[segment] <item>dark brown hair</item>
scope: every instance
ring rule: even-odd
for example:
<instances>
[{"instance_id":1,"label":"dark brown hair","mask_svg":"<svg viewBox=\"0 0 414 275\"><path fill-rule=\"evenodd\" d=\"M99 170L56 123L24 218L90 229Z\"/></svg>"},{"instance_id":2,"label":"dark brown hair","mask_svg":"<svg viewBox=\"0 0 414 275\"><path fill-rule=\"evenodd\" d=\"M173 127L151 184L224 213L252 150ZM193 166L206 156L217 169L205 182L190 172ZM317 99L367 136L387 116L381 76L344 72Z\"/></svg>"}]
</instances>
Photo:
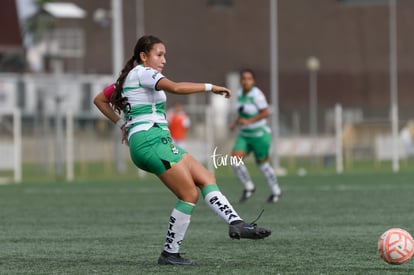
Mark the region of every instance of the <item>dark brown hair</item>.
<instances>
[{"instance_id":1,"label":"dark brown hair","mask_svg":"<svg viewBox=\"0 0 414 275\"><path fill-rule=\"evenodd\" d=\"M252 76L254 80L256 80L256 76L254 71L252 69L248 68L245 68L239 71L240 78L241 77L243 76L243 74L248 73L250 73Z\"/></svg>"},{"instance_id":2,"label":"dark brown hair","mask_svg":"<svg viewBox=\"0 0 414 275\"><path fill-rule=\"evenodd\" d=\"M140 57L140 53L143 52L147 54L150 52L153 47L153 45L159 43L164 43L160 39L154 36L150 35L145 35L138 39L134 49L133 55L127 62L121 72L115 84L115 90L112 96L111 101L113 105L114 109L120 113L121 111L125 109L128 104L126 97L122 97L122 88L125 80L130 71L134 68L136 61L138 64L142 64L142 61Z\"/></svg>"}]
</instances>

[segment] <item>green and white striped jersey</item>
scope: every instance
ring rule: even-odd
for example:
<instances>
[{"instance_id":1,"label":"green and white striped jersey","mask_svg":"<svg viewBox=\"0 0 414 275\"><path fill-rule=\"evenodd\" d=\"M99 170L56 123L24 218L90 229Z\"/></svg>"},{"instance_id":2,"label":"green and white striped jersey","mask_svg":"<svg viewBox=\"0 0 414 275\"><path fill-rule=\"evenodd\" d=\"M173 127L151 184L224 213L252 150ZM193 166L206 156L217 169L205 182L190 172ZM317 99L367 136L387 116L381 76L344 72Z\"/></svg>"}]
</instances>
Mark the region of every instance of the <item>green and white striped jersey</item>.
<instances>
[{"instance_id":1,"label":"green and white striped jersey","mask_svg":"<svg viewBox=\"0 0 414 275\"><path fill-rule=\"evenodd\" d=\"M124 82L122 93L122 97L127 97L129 105L124 111L125 119L127 123L126 126L128 130L128 138L130 138L133 133L150 129L155 122L163 128L168 129L165 111L166 93L162 90L157 90L156 87L158 81L165 77L161 73L151 68L140 65L130 71Z\"/></svg>"},{"instance_id":2,"label":"green and white striped jersey","mask_svg":"<svg viewBox=\"0 0 414 275\"><path fill-rule=\"evenodd\" d=\"M243 90L241 88L238 92L237 99L237 107L240 118L248 118L255 117L262 109L268 108L268 104L264 95L262 91L258 87L253 87L247 94L243 94ZM240 128L242 132L251 132L251 131L259 128L263 129L263 127L267 127L267 119L261 119L257 121L247 125L241 125Z\"/></svg>"}]
</instances>

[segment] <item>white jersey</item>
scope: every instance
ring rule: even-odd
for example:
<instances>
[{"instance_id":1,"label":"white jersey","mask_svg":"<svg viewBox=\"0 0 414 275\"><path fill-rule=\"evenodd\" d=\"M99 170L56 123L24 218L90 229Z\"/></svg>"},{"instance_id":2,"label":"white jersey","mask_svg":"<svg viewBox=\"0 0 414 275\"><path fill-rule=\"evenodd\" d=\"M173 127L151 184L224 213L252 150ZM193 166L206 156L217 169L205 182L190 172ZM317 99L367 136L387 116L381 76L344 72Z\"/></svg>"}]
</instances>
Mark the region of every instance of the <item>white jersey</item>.
<instances>
[{"instance_id":1,"label":"white jersey","mask_svg":"<svg viewBox=\"0 0 414 275\"><path fill-rule=\"evenodd\" d=\"M257 116L261 110L268 108L268 104L264 95L262 91L258 87L253 87L246 95L241 88L238 92L237 101L237 108L240 118L249 118ZM267 120L264 118L249 124L240 126L240 130L252 130L261 127L267 126Z\"/></svg>"},{"instance_id":2,"label":"white jersey","mask_svg":"<svg viewBox=\"0 0 414 275\"><path fill-rule=\"evenodd\" d=\"M157 83L164 77L161 73L151 68L140 65L132 69L127 76L124 82L122 90L122 96L128 99L129 106L124 111L127 130L128 128L128 140L132 135L134 133L150 129L155 124L153 123L161 124L162 128L168 129L165 111L166 93L162 90L157 90L156 87Z\"/></svg>"}]
</instances>

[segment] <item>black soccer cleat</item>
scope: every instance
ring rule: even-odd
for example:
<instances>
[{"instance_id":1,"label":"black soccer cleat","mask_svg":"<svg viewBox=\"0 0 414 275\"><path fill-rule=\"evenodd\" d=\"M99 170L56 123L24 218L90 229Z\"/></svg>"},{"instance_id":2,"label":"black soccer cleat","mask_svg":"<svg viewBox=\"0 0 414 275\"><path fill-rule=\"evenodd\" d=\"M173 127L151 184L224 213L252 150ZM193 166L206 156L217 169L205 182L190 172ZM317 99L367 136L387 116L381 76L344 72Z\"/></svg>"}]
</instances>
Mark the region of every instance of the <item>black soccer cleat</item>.
<instances>
[{"instance_id":1,"label":"black soccer cleat","mask_svg":"<svg viewBox=\"0 0 414 275\"><path fill-rule=\"evenodd\" d=\"M271 234L271 230L263 228L258 228L256 224L252 223L253 224L248 224L243 221L237 221L236 223L232 224L229 225L229 234L230 238L235 239L239 239L243 238L250 239L263 239L267 237Z\"/></svg>"},{"instance_id":2,"label":"black soccer cleat","mask_svg":"<svg viewBox=\"0 0 414 275\"><path fill-rule=\"evenodd\" d=\"M192 260L181 257L179 253L171 253L164 251L163 251L159 257L158 260L158 264L161 265L196 265L196 262Z\"/></svg>"},{"instance_id":3,"label":"black soccer cleat","mask_svg":"<svg viewBox=\"0 0 414 275\"><path fill-rule=\"evenodd\" d=\"M246 190L246 189L244 190L242 196L239 201L239 203L243 203L247 201L255 192L256 189L255 188L251 190Z\"/></svg>"},{"instance_id":4,"label":"black soccer cleat","mask_svg":"<svg viewBox=\"0 0 414 275\"><path fill-rule=\"evenodd\" d=\"M268 203L277 203L279 201L280 197L280 195L275 195L273 194L269 196L267 200Z\"/></svg>"}]
</instances>

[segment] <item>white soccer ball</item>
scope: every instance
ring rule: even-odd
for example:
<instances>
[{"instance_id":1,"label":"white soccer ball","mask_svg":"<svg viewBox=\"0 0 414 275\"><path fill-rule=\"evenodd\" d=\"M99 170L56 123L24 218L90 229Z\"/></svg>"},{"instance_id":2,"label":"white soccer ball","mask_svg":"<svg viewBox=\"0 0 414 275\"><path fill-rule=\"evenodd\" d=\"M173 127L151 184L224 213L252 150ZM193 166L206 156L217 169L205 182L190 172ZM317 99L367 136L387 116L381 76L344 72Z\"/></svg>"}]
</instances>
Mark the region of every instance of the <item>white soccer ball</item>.
<instances>
[{"instance_id":1,"label":"white soccer ball","mask_svg":"<svg viewBox=\"0 0 414 275\"><path fill-rule=\"evenodd\" d=\"M381 258L386 262L390 264L394 264L399 265L403 264L409 261L412 257L414 253L414 242L412 236L406 230L399 228L391 228L382 234L378 241L378 252Z\"/></svg>"}]
</instances>

